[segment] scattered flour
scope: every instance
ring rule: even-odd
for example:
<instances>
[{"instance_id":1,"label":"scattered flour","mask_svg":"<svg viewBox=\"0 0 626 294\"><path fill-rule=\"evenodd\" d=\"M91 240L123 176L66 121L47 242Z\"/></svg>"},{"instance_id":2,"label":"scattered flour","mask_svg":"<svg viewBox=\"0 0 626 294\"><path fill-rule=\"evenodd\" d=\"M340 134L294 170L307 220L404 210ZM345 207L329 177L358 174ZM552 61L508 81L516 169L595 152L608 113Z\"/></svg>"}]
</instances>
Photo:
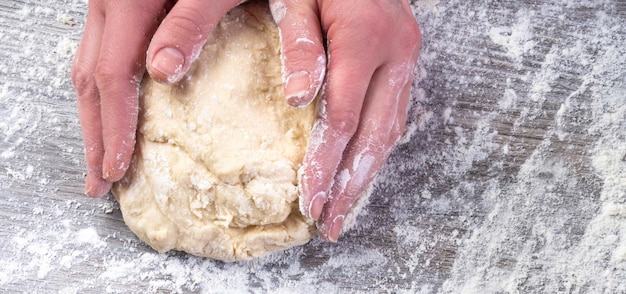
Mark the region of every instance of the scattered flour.
<instances>
[{"instance_id":1,"label":"scattered flour","mask_svg":"<svg viewBox=\"0 0 626 294\"><path fill-rule=\"evenodd\" d=\"M532 31L530 30L533 17L533 13L525 10L519 10L516 15L517 21L513 26L508 26L492 27L489 31L489 36L493 42L505 48L508 55L516 62L521 63L523 55L529 52L536 45L534 44Z\"/></svg>"},{"instance_id":2,"label":"scattered flour","mask_svg":"<svg viewBox=\"0 0 626 294\"><path fill-rule=\"evenodd\" d=\"M0 10L0 77L0 209L0 216L4 221L0 229L0 291L12 292L117 293L133 291L188 293L253 292L345 292L348 286L354 292L445 293L626 293L626 168L626 28L623 19L626 11L614 1L566 0L531 3L516 1L501 2L419 0L410 2L423 29L423 44L406 135L382 172L366 214L349 234L336 245L313 240L310 244L249 262L227 264L176 253L157 254L138 241L124 225L117 204L111 199L90 199L81 195L84 174L76 170L83 165L81 141L69 71L83 25L86 1L63 0L61 5L38 1L17 2ZM46 36L31 28L45 25L58 35ZM24 25L9 24L17 19Z\"/></svg>"}]
</instances>

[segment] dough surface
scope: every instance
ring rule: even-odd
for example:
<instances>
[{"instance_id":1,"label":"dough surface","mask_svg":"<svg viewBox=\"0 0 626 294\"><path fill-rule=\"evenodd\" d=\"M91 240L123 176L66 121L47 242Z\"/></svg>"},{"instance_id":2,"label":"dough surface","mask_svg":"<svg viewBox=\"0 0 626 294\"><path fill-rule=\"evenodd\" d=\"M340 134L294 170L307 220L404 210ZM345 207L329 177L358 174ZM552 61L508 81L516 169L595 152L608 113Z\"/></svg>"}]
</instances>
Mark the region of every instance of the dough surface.
<instances>
[{"instance_id":1,"label":"dough surface","mask_svg":"<svg viewBox=\"0 0 626 294\"><path fill-rule=\"evenodd\" d=\"M125 222L133 232L157 251L180 250L195 255L226 261L244 260L263 255L269 252L307 243L315 233L314 223L300 214L298 206L297 172L301 164L315 116L315 106L297 109L288 106L283 95L278 32L266 4L255 2L233 9L213 31L198 59L180 83L170 86L160 85L146 76L142 85L136 148L131 165L124 178L115 184L112 190L120 205Z\"/></svg>"}]
</instances>

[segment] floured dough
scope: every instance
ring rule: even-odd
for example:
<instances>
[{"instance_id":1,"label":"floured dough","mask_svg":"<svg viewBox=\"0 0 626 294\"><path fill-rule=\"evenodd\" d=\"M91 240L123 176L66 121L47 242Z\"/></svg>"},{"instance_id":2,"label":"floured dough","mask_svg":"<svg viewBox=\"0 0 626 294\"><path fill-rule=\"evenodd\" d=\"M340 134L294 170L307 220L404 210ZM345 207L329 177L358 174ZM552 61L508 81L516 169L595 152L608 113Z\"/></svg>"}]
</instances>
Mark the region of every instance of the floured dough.
<instances>
[{"instance_id":1,"label":"floured dough","mask_svg":"<svg viewBox=\"0 0 626 294\"><path fill-rule=\"evenodd\" d=\"M227 261L243 260L308 242L315 233L315 225L300 214L298 206L297 171L301 164L316 112L313 106L298 109L288 106L283 95L278 33L267 6L256 3L236 8L229 13L214 30L197 61L182 82L172 86L161 85L146 77L142 86L136 150L130 167L124 178L113 186L113 192L120 204L125 221L132 231L157 251L180 250L196 255Z\"/></svg>"}]
</instances>

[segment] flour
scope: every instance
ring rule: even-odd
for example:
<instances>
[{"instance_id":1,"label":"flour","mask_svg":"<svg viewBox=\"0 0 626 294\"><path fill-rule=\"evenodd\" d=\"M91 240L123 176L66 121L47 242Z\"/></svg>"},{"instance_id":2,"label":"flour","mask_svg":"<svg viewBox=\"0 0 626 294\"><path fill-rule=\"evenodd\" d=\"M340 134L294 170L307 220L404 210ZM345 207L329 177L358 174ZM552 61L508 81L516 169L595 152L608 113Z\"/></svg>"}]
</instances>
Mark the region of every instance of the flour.
<instances>
[{"instance_id":1,"label":"flour","mask_svg":"<svg viewBox=\"0 0 626 294\"><path fill-rule=\"evenodd\" d=\"M274 20L276 24L280 24L281 22L284 18L287 12L287 8L283 1L281 0L275 0L277 1L272 1L270 5L270 9Z\"/></svg>"},{"instance_id":2,"label":"flour","mask_svg":"<svg viewBox=\"0 0 626 294\"><path fill-rule=\"evenodd\" d=\"M517 90L516 82L507 81L507 88L499 103L499 108L507 113L515 109L521 110L515 120L516 132L529 132L539 140L537 147L520 167L519 171L511 183L502 182L490 184L481 192L484 204L489 208L484 222L470 227L471 233L459 249L450 278L443 285L443 292L458 293L503 292L609 292L616 293L625 291L622 281L626 275L626 266L622 261L626 224L616 211L615 203L626 202L626 184L625 163L619 159L625 155L626 115L626 91L624 83L624 35L615 38L615 31L606 31L607 26L619 31L621 25L597 12L596 18L582 25L576 37L564 38L561 44L554 44L544 56L539 70L534 73L525 73L531 78L521 78L520 82L530 81L529 90ZM516 23L509 27L490 24L489 35L492 41L505 49L508 57L521 67L532 55L539 38L534 35L534 24L539 16L530 11L518 11ZM594 134L599 139L588 158L582 157L571 160L551 156L559 141L575 142L579 128ZM498 133L480 132L481 119L472 144L479 150L467 150L473 157L470 166L496 151L488 146L499 142ZM600 183L604 182L600 190L600 203L593 203L584 191L596 181L579 178L575 171L589 165L593 167ZM558 108L545 134L535 134L524 126L546 118L545 103L557 103ZM554 85L562 86L568 70L581 72L583 78L571 93L562 93ZM579 237L567 238L565 231L580 230ZM465 132L457 132L459 142L467 142ZM501 115L498 111L480 115L495 118ZM505 155L512 151L510 143L503 146ZM598 50L594 56L589 55L589 45ZM573 205L578 208L567 210L558 207ZM539 13L552 8L547 3ZM572 1L570 9L574 9L580 5ZM585 217L573 219L573 214Z\"/></svg>"},{"instance_id":3,"label":"flour","mask_svg":"<svg viewBox=\"0 0 626 294\"><path fill-rule=\"evenodd\" d=\"M68 75L84 22L87 1L65 0L58 4L40 1L14 2L0 9L0 183L0 219L5 220L0 228L0 290L5 292L124 293L131 291L188 293L251 292L293 293L298 292L494 293L624 293L626 276L626 63L625 11L620 1L563 0L538 2L510 1L410 1L423 30L423 45L412 93L414 97L404 138L381 172L370 203L356 225L337 245L315 239L309 244L249 262L225 264L177 253L157 254L136 239L123 224L118 204L110 198L90 199L81 195L84 162L73 89ZM49 35L34 28L47 26Z\"/></svg>"},{"instance_id":4,"label":"flour","mask_svg":"<svg viewBox=\"0 0 626 294\"><path fill-rule=\"evenodd\" d=\"M82 244L87 244L95 247L96 248L102 247L106 246L106 243L101 239L96 230L92 227L88 227L88 228L81 229L81 230L77 232L76 241L77 243Z\"/></svg>"},{"instance_id":5,"label":"flour","mask_svg":"<svg viewBox=\"0 0 626 294\"><path fill-rule=\"evenodd\" d=\"M521 63L523 55L529 52L535 45L534 41L532 41L533 35L530 29L532 18L532 12L524 10L519 10L516 15L517 19L517 23L510 27L506 26L500 27L492 27L489 31L489 36L493 42L505 48L509 56L517 62Z\"/></svg>"}]
</instances>

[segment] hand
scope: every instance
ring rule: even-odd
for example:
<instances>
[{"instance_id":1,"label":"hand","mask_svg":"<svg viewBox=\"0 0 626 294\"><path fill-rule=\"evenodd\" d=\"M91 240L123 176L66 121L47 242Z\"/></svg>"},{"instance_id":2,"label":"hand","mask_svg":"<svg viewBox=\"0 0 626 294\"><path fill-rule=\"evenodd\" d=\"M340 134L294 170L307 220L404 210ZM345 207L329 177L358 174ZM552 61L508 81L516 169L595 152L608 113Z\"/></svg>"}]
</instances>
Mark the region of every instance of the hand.
<instances>
[{"instance_id":1,"label":"hand","mask_svg":"<svg viewBox=\"0 0 626 294\"><path fill-rule=\"evenodd\" d=\"M82 128L88 169L85 188L85 194L100 197L109 191L113 182L121 179L129 165L134 148L138 114L138 96L140 83L146 68L155 80L167 83L177 82L186 72L199 53L211 30L230 9L239 4L242 0L186 0L174 1L170 0L136 1L90 0L86 27L73 64L72 78L78 97L78 110Z\"/></svg>"},{"instance_id":2,"label":"hand","mask_svg":"<svg viewBox=\"0 0 626 294\"><path fill-rule=\"evenodd\" d=\"M320 235L327 240L336 241L341 233L344 218L358 198L372 181L403 132L406 119L411 83L420 44L420 31L406 0L364 0L357 3L352 1L314 0L270 0L272 12L280 28L284 56L285 92L290 104L295 106L304 105L313 99L324 78L325 57L320 28L326 35L329 61L317 117L304 161L304 170L300 180L301 194L301 207L303 214L317 220Z\"/></svg>"}]
</instances>

